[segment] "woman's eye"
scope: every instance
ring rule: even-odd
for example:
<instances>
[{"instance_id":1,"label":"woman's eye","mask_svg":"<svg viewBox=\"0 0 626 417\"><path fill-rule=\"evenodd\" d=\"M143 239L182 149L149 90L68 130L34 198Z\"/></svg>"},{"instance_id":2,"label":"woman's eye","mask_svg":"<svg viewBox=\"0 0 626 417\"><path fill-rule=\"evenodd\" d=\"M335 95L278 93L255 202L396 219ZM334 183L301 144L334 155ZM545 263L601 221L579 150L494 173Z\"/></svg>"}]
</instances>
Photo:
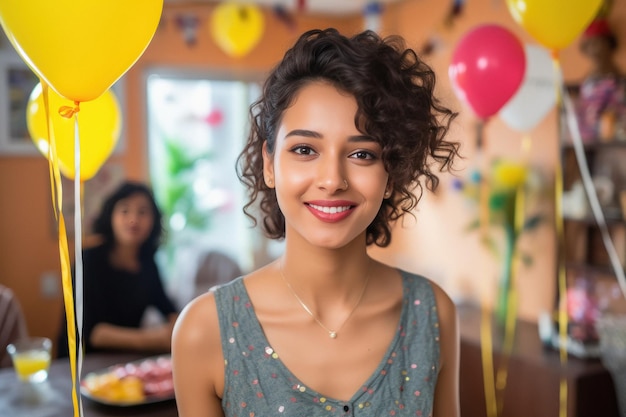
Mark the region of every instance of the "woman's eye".
<instances>
[{"instance_id":1,"label":"woman's eye","mask_svg":"<svg viewBox=\"0 0 626 417\"><path fill-rule=\"evenodd\" d=\"M371 152L362 150L360 151L355 152L350 156L359 159L365 159L367 160L376 159L376 155Z\"/></svg>"},{"instance_id":2,"label":"woman's eye","mask_svg":"<svg viewBox=\"0 0 626 417\"><path fill-rule=\"evenodd\" d=\"M302 155L306 156L314 154L314 153L313 149L307 146L300 145L295 147L290 150L298 155Z\"/></svg>"}]
</instances>

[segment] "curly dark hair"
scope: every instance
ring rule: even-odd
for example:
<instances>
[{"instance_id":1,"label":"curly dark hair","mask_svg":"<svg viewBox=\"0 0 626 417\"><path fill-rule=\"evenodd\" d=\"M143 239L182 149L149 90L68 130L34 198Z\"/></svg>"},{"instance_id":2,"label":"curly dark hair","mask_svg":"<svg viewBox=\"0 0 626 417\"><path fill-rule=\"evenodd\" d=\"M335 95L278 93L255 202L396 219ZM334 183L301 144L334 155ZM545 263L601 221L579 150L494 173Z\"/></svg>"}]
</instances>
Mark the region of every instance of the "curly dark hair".
<instances>
[{"instance_id":1,"label":"curly dark hair","mask_svg":"<svg viewBox=\"0 0 626 417\"><path fill-rule=\"evenodd\" d=\"M388 246L391 239L391 223L415 208L423 193L425 187L434 192L440 180L431 167L433 161L441 173L450 169L455 156L459 156L459 143L443 140L456 113L445 107L434 97L435 73L412 49L406 48L404 40L398 36L382 38L373 31L365 31L349 38L341 34L335 29L311 30L302 35L266 79L261 97L250 106L251 129L245 146L237 160L237 176L248 189L249 200L244 207L244 213L258 223L251 211L258 198L265 234L271 238L280 239L285 237L285 219L278 205L274 189L268 187L264 182L262 148L266 141L268 153L273 154L277 132L283 115L301 89L312 82L324 81L355 97L358 108L354 124L360 132L374 139L382 147L382 159L393 189L391 198L384 199L379 212L366 231L368 245Z\"/></svg>"},{"instance_id":2,"label":"curly dark hair","mask_svg":"<svg viewBox=\"0 0 626 417\"><path fill-rule=\"evenodd\" d=\"M140 250L140 255L145 256L150 256L154 255L161 241L163 233L162 218L162 214L158 207L152 192L150 188L146 185L138 182L126 181L119 186L105 201L98 216L94 221L93 228L93 232L101 236L103 240L103 244L109 248L113 246L115 239L112 224L112 219L114 208L119 201L127 198L133 195L138 194L146 196L150 202L151 207L154 220L153 226L149 236L143 244Z\"/></svg>"}]
</instances>

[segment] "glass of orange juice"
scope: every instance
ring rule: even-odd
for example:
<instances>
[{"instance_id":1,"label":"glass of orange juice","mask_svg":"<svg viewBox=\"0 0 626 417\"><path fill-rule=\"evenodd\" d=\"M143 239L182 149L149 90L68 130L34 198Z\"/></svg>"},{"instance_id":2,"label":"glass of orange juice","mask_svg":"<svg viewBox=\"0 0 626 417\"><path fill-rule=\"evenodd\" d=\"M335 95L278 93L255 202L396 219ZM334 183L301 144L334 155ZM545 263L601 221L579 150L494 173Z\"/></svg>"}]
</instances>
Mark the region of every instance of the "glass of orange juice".
<instances>
[{"instance_id":1,"label":"glass of orange juice","mask_svg":"<svg viewBox=\"0 0 626 417\"><path fill-rule=\"evenodd\" d=\"M48 370L50 366L52 342L49 338L41 337L27 337L19 340L7 346L7 350L12 359L13 365L19 379L25 382L37 383L45 381L48 376Z\"/></svg>"}]
</instances>

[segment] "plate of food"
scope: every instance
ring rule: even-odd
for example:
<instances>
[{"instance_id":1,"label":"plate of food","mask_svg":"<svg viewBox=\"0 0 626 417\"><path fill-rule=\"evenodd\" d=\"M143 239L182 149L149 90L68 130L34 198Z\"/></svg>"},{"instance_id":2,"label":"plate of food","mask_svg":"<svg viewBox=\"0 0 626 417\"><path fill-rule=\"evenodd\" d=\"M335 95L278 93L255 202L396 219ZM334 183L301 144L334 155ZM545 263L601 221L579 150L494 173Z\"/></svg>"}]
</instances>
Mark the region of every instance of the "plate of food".
<instances>
[{"instance_id":1,"label":"plate of food","mask_svg":"<svg viewBox=\"0 0 626 417\"><path fill-rule=\"evenodd\" d=\"M174 392L172 374L171 359L170 355L162 355L142 359L128 363L114 365L98 371L88 373L81 381L80 390L83 396L93 401L103 404L124 407L155 403L174 399Z\"/></svg>"}]
</instances>

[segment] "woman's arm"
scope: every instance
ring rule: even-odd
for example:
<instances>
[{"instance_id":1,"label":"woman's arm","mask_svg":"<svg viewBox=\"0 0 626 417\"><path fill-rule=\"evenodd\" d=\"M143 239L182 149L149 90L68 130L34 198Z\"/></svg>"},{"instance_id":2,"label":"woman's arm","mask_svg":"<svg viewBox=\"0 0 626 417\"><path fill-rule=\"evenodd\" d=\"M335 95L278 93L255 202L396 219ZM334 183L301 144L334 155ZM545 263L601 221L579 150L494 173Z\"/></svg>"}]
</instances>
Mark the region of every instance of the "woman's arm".
<instances>
[{"instance_id":1,"label":"woman's arm","mask_svg":"<svg viewBox=\"0 0 626 417\"><path fill-rule=\"evenodd\" d=\"M224 416L221 404L221 399L223 392L225 370L216 305L213 293L207 293L194 300L183 309L175 325L172 343L172 362L175 392L179 417L198 417L203 416L219 417Z\"/></svg>"},{"instance_id":2,"label":"woman's arm","mask_svg":"<svg viewBox=\"0 0 626 417\"><path fill-rule=\"evenodd\" d=\"M89 341L92 348L113 349L126 349L140 351L163 352L169 352L171 347L171 338L175 321L171 320L164 324L147 328L135 328L118 326L103 322L96 325L91 332Z\"/></svg>"},{"instance_id":3,"label":"woman's arm","mask_svg":"<svg viewBox=\"0 0 626 417\"><path fill-rule=\"evenodd\" d=\"M457 312L455 305L445 292L438 285L433 285L439 319L440 343L440 370L435 392L434 405L434 417L456 417L460 416L459 391L460 341Z\"/></svg>"}]
</instances>

